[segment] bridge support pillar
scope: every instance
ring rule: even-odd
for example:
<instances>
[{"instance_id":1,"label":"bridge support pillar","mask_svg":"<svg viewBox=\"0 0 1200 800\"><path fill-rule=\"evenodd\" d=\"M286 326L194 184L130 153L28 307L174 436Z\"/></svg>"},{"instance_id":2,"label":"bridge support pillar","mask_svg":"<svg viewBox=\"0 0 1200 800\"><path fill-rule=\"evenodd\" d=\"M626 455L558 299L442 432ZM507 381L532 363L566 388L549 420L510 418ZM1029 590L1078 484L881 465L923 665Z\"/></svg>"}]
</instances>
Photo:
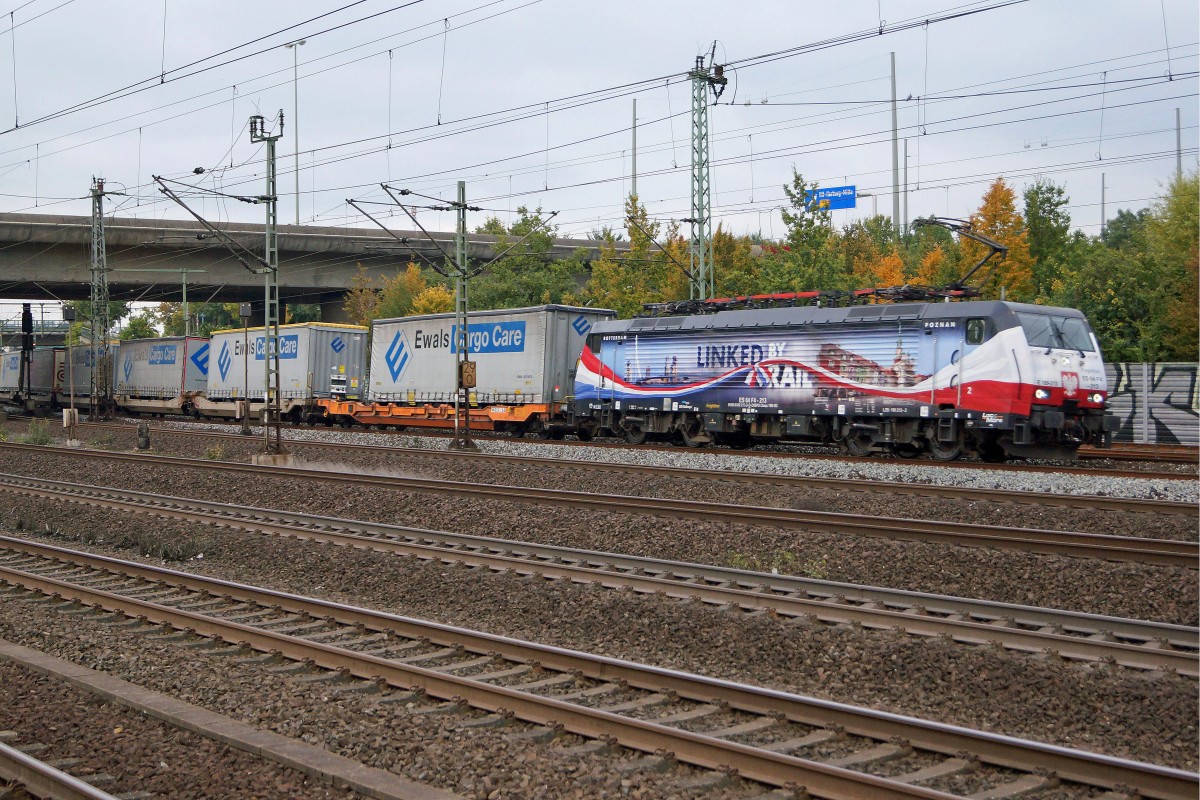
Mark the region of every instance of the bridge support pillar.
<instances>
[{"instance_id":1,"label":"bridge support pillar","mask_svg":"<svg viewBox=\"0 0 1200 800\"><path fill-rule=\"evenodd\" d=\"M341 297L321 302L320 307L321 321L327 323L350 324L358 324L346 313L345 306L345 299Z\"/></svg>"}]
</instances>

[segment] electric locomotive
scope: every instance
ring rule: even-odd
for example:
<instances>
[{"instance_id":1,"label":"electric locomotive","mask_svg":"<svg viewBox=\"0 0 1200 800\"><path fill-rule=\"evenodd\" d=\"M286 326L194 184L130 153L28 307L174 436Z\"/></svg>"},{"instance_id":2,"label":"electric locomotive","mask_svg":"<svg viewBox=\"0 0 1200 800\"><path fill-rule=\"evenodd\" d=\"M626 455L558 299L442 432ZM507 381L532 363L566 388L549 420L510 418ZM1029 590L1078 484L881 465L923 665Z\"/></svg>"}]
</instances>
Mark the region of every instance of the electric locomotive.
<instances>
[{"instance_id":1,"label":"electric locomotive","mask_svg":"<svg viewBox=\"0 0 1200 800\"><path fill-rule=\"evenodd\" d=\"M970 454L991 461L1008 457L1071 459L1081 444L1108 447L1119 421L1104 412L1108 391L1101 350L1083 314L1077 310L997 301L968 301L952 303L897 303L828 308L804 306L726 310L717 313L598 321L589 333L575 375L573 414L575 427L586 437L608 432L637 444L651 437L680 437L687 445L700 446L714 441L738 447L756 442L785 441L838 444L854 456L886 451L909 457L926 452L943 461Z\"/></svg>"}]
</instances>

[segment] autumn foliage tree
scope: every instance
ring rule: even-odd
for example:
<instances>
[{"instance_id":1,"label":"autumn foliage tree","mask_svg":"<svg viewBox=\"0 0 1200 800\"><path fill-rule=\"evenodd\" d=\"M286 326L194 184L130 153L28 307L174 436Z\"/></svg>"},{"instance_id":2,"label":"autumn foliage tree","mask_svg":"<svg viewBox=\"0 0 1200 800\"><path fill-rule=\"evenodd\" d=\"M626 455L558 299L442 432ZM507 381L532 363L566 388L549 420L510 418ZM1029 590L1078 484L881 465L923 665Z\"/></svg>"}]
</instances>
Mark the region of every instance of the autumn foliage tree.
<instances>
[{"instance_id":1,"label":"autumn foliage tree","mask_svg":"<svg viewBox=\"0 0 1200 800\"><path fill-rule=\"evenodd\" d=\"M973 283L981 286L985 296L998 300L1002 292L1009 301L1031 302L1036 298L1032 266L1033 260L1030 253L1025 220L1017 210L1015 193L1001 177L992 184L984 195L982 205L969 219L973 231L984 235L1008 247L1008 252L1002 257L996 256L975 275ZM987 245L963 237L960 244L964 265L968 268L983 259L989 251Z\"/></svg>"},{"instance_id":2,"label":"autumn foliage tree","mask_svg":"<svg viewBox=\"0 0 1200 800\"><path fill-rule=\"evenodd\" d=\"M686 270L679 265L687 265L686 250L681 254L678 233L673 228L667 232L667 243L661 247L655 243L661 230L661 224L649 219L644 207L638 203L637 195L630 195L625 206L629 244L628 252L623 254L617 252L615 239L610 238L600 244L600 257L592 263L590 277L581 294L592 306L613 309L622 317L629 317L641 311L643 304L687 297Z\"/></svg>"},{"instance_id":3,"label":"autumn foliage tree","mask_svg":"<svg viewBox=\"0 0 1200 800\"><path fill-rule=\"evenodd\" d=\"M454 310L455 297L454 292L450 287L440 284L435 284L425 288L414 297L410 311L410 315L418 315L449 312Z\"/></svg>"},{"instance_id":4,"label":"autumn foliage tree","mask_svg":"<svg viewBox=\"0 0 1200 800\"><path fill-rule=\"evenodd\" d=\"M374 281L363 266L359 264L355 275L352 279L351 286L346 295L343 306L346 315L356 324L366 326L373 320L378 318L378 309L380 301L379 293Z\"/></svg>"}]
</instances>

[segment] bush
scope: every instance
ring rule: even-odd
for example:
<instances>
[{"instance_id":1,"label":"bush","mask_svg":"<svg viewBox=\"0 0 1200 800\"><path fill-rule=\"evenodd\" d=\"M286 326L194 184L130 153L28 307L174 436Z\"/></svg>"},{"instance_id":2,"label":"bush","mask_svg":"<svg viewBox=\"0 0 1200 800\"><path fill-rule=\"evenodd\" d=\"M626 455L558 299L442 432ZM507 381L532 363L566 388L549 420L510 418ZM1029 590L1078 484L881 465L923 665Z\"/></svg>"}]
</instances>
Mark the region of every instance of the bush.
<instances>
[{"instance_id":1,"label":"bush","mask_svg":"<svg viewBox=\"0 0 1200 800\"><path fill-rule=\"evenodd\" d=\"M203 458L210 460L226 460L227 456L227 452L223 446L218 444L207 449L204 453Z\"/></svg>"},{"instance_id":2,"label":"bush","mask_svg":"<svg viewBox=\"0 0 1200 800\"><path fill-rule=\"evenodd\" d=\"M732 552L727 555L728 562L732 568L743 570L788 575L795 575L821 579L827 579L829 574L828 563L825 558L809 559L801 563L795 553L788 551L782 551L764 556L760 556L748 553Z\"/></svg>"},{"instance_id":3,"label":"bush","mask_svg":"<svg viewBox=\"0 0 1200 800\"><path fill-rule=\"evenodd\" d=\"M53 440L49 432L47 421L44 419L32 419L29 424L27 434L24 438L24 442L28 444L39 445L49 445Z\"/></svg>"}]
</instances>

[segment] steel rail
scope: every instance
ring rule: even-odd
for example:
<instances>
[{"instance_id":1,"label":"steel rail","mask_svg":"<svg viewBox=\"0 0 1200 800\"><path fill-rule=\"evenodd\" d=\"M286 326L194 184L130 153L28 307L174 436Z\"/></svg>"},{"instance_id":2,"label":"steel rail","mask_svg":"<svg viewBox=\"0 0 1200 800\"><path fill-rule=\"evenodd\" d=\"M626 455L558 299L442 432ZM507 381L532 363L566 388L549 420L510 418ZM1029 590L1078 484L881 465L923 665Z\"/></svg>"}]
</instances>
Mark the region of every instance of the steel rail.
<instances>
[{"instance_id":1,"label":"steel rail","mask_svg":"<svg viewBox=\"0 0 1200 800\"><path fill-rule=\"evenodd\" d=\"M891 539L1015 550L1025 552L1110 560L1193 569L1200 569L1200 543L1157 539L880 517L763 507L726 505L708 502L616 495L603 495L553 489L469 483L434 479L363 474L343 474L299 467L271 467L164 456L0 443L0 449L34 451L82 459L90 458L173 467L388 488L402 491L526 503L536 503L609 513L640 514Z\"/></svg>"},{"instance_id":2,"label":"steel rail","mask_svg":"<svg viewBox=\"0 0 1200 800\"><path fill-rule=\"evenodd\" d=\"M827 624L851 624L927 637L949 636L956 642L972 645L999 644L1009 649L1029 653L1050 652L1069 660L1110 661L1130 668L1173 670L1192 677L1200 676L1200 632L1196 628L865 587L699 565L343 519L0 474L0 490L150 515L165 516L270 534L372 549L529 576L631 590L810 619ZM861 605L849 602L847 592L867 601Z\"/></svg>"},{"instance_id":3,"label":"steel rail","mask_svg":"<svg viewBox=\"0 0 1200 800\"><path fill-rule=\"evenodd\" d=\"M564 468L624 475L645 475L855 492L889 494L1081 509L1191 516L1200 518L1200 505L1186 502L1089 494L1063 494L938 485L911 482L800 476L703 468L669 467L606 461L519 456L485 453L465 453L458 451L319 441L294 438L288 440L288 447L376 452L393 457L522 466ZM167 434L248 442L244 435L211 431L193 431L157 427L152 430ZM87 427L134 432L129 426L109 423L81 423ZM1180 480L1195 480L1194 476L1181 475Z\"/></svg>"},{"instance_id":4,"label":"steel rail","mask_svg":"<svg viewBox=\"0 0 1200 800\"><path fill-rule=\"evenodd\" d=\"M896 458L888 461L874 458L874 463L888 463L956 469L984 469L1008 472L1024 472L1038 474L1072 474L1099 477L1128 477L1132 478L1177 480L1197 477L1195 473L1167 472L1154 472L1147 470L1124 470L1040 464L1016 463L993 464L986 462L947 462L925 459ZM700 451L716 455L732 455L749 458L805 459L815 461L834 461L846 463L864 463L864 458L832 453L799 452L790 450L730 450L718 448L708 448ZM633 446L616 442L590 441L539 440L539 444L563 448L590 447L615 450L652 451L672 453L682 452L683 448L667 445L646 444ZM426 428L416 428L403 431L389 431L379 427L359 432L390 436L404 435L425 438L450 438L452 433ZM203 424L231 427L237 423L215 419L197 420L181 417L173 421L182 424ZM489 435L481 430L480 437L504 440L512 440L508 435ZM1099 456L1096 460L1122 460L1118 455ZM176 431L181 429L154 426L152 430ZM821 447L821 445L793 443L801 447ZM1162 463L1192 463L1192 458L1181 462L1167 461ZM81 427L93 423L80 423ZM295 430L307 430L297 426ZM1146 461L1135 457L1134 461Z\"/></svg>"},{"instance_id":5,"label":"steel rail","mask_svg":"<svg viewBox=\"0 0 1200 800\"><path fill-rule=\"evenodd\" d=\"M802 724L823 727L836 725L847 732L876 740L901 739L920 749L951 756L966 750L985 763L1025 771L1050 770L1063 779L1099 787L1133 786L1142 796L1172 800L1196 797L1200 776L1193 773L872 710L802 696L435 624L403 617L5 537L0 537L3 547L70 564L84 565L252 603L334 618L346 624L457 645L476 653L497 653L508 659L605 681L622 681L631 686L765 716L780 716ZM251 648L401 687L419 687L428 694L594 738L609 737L636 750L673 752L679 760L712 769L731 769L748 778L776 785L800 783L819 796L862 798L878 796L948 798L952 795L634 718L371 655L97 589L0 565L0 579L11 584Z\"/></svg>"},{"instance_id":6,"label":"steel rail","mask_svg":"<svg viewBox=\"0 0 1200 800\"><path fill-rule=\"evenodd\" d=\"M0 778L22 785L30 797L53 798L57 800L118 800L118 798L7 745L0 743ZM24 796L17 793L13 797ZM11 796L5 791L4 796Z\"/></svg>"}]
</instances>

